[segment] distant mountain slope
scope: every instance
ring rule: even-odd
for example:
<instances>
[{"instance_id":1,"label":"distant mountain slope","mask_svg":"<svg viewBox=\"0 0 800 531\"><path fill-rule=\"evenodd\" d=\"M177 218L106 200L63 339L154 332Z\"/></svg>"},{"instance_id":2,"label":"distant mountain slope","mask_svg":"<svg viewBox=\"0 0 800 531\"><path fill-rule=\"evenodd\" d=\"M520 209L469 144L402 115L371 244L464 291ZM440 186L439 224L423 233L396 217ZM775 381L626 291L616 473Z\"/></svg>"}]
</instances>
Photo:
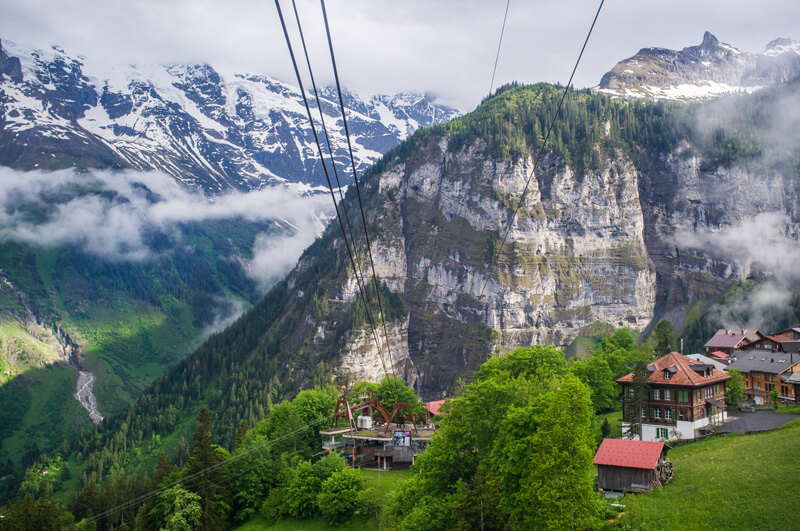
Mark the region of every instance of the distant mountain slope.
<instances>
[{"instance_id":1,"label":"distant mountain slope","mask_svg":"<svg viewBox=\"0 0 800 531\"><path fill-rule=\"evenodd\" d=\"M0 168L0 410L0 478L35 454L76 436L79 428L90 423L87 413L71 396L90 377L101 416L119 412L168 367L189 354L210 332L221 328L260 298L264 290L287 271L320 229L331 207L328 197L317 194L324 177L298 89L257 74L223 77L209 65L100 68L57 47L40 50L0 41L0 164L20 171ZM365 97L344 93L358 168L362 171L415 130L450 119L458 113L416 93ZM322 103L340 169L349 165L336 92L323 88ZM343 185L352 182L352 174L342 170Z\"/></svg>"},{"instance_id":2,"label":"distant mountain slope","mask_svg":"<svg viewBox=\"0 0 800 531\"><path fill-rule=\"evenodd\" d=\"M226 79L208 65L173 65L141 69L133 66L107 71L91 71L88 59L73 57L60 48L32 50L7 42L0 44L0 164L22 169L54 169L73 166L161 170L188 185L213 194L232 189L247 190L287 181L317 185L325 182L299 91L293 86L259 75L238 75ZM440 123L458 115L458 111L435 104L421 94L380 95L364 98L348 92L344 98L358 166L362 171L417 128ZM337 160L344 166L348 160L342 122L338 115L338 95L326 88L320 94ZM347 184L353 177L343 172Z\"/></svg>"},{"instance_id":3,"label":"distant mountain slope","mask_svg":"<svg viewBox=\"0 0 800 531\"><path fill-rule=\"evenodd\" d=\"M601 78L598 91L612 95L633 98L688 100L703 99L729 93L747 92L785 82L800 75L800 41L782 38L770 42L763 54L749 54L719 41L712 33L706 32L700 45L688 47L678 51L661 48L644 48L635 55L620 62Z\"/></svg>"}]
</instances>

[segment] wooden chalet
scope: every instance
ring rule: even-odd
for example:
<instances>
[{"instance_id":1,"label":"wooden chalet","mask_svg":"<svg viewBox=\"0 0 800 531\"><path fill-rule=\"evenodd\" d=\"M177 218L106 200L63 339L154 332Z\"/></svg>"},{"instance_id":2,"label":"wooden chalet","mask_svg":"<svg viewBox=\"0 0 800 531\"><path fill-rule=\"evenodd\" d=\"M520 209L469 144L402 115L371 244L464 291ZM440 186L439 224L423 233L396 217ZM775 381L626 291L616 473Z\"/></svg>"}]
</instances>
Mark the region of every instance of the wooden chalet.
<instances>
[{"instance_id":1,"label":"wooden chalet","mask_svg":"<svg viewBox=\"0 0 800 531\"><path fill-rule=\"evenodd\" d=\"M695 439L699 430L706 429L711 425L721 424L727 420L725 398L725 382L730 379L729 375L716 368L715 364L699 362L676 352L672 352L646 365L650 373L648 378L649 394L644 407L640 413L642 422L642 441L665 441L675 439ZM626 413L632 393L633 373L629 373L616 381L622 386L623 418L626 418ZM623 422L623 431L630 427Z\"/></svg>"},{"instance_id":2,"label":"wooden chalet","mask_svg":"<svg viewBox=\"0 0 800 531\"><path fill-rule=\"evenodd\" d=\"M728 354L732 354L734 350L741 349L753 342L765 338L758 330L738 329L719 329L717 332L704 346L706 353L721 352Z\"/></svg>"},{"instance_id":3,"label":"wooden chalet","mask_svg":"<svg viewBox=\"0 0 800 531\"><path fill-rule=\"evenodd\" d=\"M670 462L665 459L669 447L662 442L658 442L618 439L604 439L601 444L595 456L594 461L598 471L597 482L599 488L605 491L632 492L645 493L654 488L659 488L668 482L672 477L672 467Z\"/></svg>"},{"instance_id":4,"label":"wooden chalet","mask_svg":"<svg viewBox=\"0 0 800 531\"><path fill-rule=\"evenodd\" d=\"M740 350L759 350L782 351L782 344L785 342L791 342L794 340L789 336L778 334L779 335L767 336L752 342L742 347Z\"/></svg>"},{"instance_id":5,"label":"wooden chalet","mask_svg":"<svg viewBox=\"0 0 800 531\"><path fill-rule=\"evenodd\" d=\"M790 337L792 341L796 341L800 340L800 325L793 327L783 331L779 332L778 335Z\"/></svg>"},{"instance_id":6,"label":"wooden chalet","mask_svg":"<svg viewBox=\"0 0 800 531\"><path fill-rule=\"evenodd\" d=\"M758 350L734 351L733 360L727 369L736 369L741 373L742 385L746 399L757 405L767 405L770 400L769 396L772 389L777 389L780 401L797 402L800 389L800 354L792 352L777 352L770 350Z\"/></svg>"}]
</instances>

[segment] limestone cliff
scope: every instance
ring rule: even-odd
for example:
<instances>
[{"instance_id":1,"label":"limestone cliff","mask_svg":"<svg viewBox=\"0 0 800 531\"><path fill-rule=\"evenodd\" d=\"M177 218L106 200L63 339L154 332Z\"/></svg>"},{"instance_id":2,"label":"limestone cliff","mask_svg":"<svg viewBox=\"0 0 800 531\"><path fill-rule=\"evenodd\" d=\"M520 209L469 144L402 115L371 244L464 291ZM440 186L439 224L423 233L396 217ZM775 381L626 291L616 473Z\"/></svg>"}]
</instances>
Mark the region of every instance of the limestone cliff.
<instances>
[{"instance_id":1,"label":"limestone cliff","mask_svg":"<svg viewBox=\"0 0 800 531\"><path fill-rule=\"evenodd\" d=\"M679 327L689 303L718 296L734 280L771 272L768 267L732 256L714 242L702 246L703 239L736 227L765 212L781 211L787 239L796 243L800 214L793 198L798 193L796 173L782 173L763 165L753 169L720 164L689 139L675 135L660 148L643 139L640 144L613 141L628 124L614 113L627 105L584 93L564 121L578 120L584 106L602 103L613 111L588 143L590 147L579 160L580 145L554 146L533 174L525 201L512 223L507 243L500 249L500 243L532 169L535 144L507 157L493 137L464 134L460 125L435 128L417 136L401 149L390 153L362 183L376 269L387 290L402 299L402 316L390 321L390 350L381 345L383 360L365 319L356 325L344 315L358 307L357 288L344 251L338 226L332 225L289 278L290 288L321 260L320 249L334 250L340 269L314 285L314 298L321 302L313 334L300 332L307 349L336 353L335 370L343 378L381 378L384 363L416 386L425 398L444 395L459 377L474 369L492 350L536 343L568 344L585 326L598 322L641 330L666 315ZM520 98L538 95L533 107L547 101L546 90L519 87L505 101L487 102L495 116ZM351 198L346 201L354 225L359 229L357 203ZM363 237L357 237L362 270L368 272ZM375 297L370 297L374 314L379 319ZM382 345L384 335L380 323L376 330ZM511 125L523 129L529 126L523 122Z\"/></svg>"}]
</instances>

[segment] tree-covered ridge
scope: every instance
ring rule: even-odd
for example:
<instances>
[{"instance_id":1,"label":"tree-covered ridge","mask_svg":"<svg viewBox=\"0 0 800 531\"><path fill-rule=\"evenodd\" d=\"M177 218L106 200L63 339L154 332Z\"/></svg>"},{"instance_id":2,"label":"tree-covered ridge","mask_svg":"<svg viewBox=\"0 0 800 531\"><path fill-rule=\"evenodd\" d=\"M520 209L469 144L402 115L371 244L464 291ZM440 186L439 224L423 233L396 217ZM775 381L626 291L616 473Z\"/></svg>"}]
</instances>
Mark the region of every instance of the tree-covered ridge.
<instances>
[{"instance_id":1,"label":"tree-covered ridge","mask_svg":"<svg viewBox=\"0 0 800 531\"><path fill-rule=\"evenodd\" d=\"M579 177L587 170L603 169L601 152L620 149L638 163L646 163L640 157L646 153L669 154L685 142L684 155L696 154L710 165L754 164L767 155L770 165L779 161L780 167L792 171L800 170L796 135L776 135L774 123L788 120L779 114L793 105L800 87L800 79L785 84L760 90L752 94L730 96L713 102L688 104L666 101L624 101L587 89L567 91L562 108L553 120L564 90L562 86L543 83L528 85L513 83L499 88L474 111L445 123L420 129L410 138L386 154L368 174L373 175L406 156L433 137L448 136L450 150L458 150L478 139L485 141L490 157L515 159L539 153L551 122L553 126L546 150L556 156L559 165L566 164Z\"/></svg>"}]
</instances>

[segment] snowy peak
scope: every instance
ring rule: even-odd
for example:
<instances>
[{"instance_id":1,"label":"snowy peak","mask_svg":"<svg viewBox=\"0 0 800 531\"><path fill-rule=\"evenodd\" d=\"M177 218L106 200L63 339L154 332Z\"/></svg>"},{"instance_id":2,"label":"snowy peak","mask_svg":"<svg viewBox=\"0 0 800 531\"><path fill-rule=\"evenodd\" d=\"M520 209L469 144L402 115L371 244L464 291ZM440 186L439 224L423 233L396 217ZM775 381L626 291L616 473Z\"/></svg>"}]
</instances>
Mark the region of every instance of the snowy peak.
<instances>
[{"instance_id":1,"label":"snowy peak","mask_svg":"<svg viewBox=\"0 0 800 531\"><path fill-rule=\"evenodd\" d=\"M52 169L71 165L152 169L166 172L184 184L214 194L230 189L247 190L288 181L316 185L324 182L324 174L298 88L264 76L245 74L224 77L208 64L141 67L129 66L93 70L85 58L74 58L57 46L45 51L24 48L8 43L15 57L0 51L0 106L0 164L25 169ZM455 110L437 105L421 94L378 95L365 98L348 92L344 96L357 166L361 172L418 128L443 122L459 115ZM336 90L326 87L320 94L321 105L337 164L346 165L349 159ZM311 109L319 126L317 105ZM343 171L347 183L353 176Z\"/></svg>"},{"instance_id":2,"label":"snowy peak","mask_svg":"<svg viewBox=\"0 0 800 531\"><path fill-rule=\"evenodd\" d=\"M779 56L785 54L796 54L800 55L800 41L796 41L788 38L779 38L768 43L765 49L764 55L769 56Z\"/></svg>"},{"instance_id":3,"label":"snowy peak","mask_svg":"<svg viewBox=\"0 0 800 531\"><path fill-rule=\"evenodd\" d=\"M681 100L685 101L711 98L729 93L750 92L766 86L784 82L800 74L800 43L787 39L777 39L768 44L765 54L750 54L718 40L714 35L706 31L700 44L677 51L661 48L644 48L633 57L623 60L602 77L598 90L618 97Z\"/></svg>"},{"instance_id":4,"label":"snowy peak","mask_svg":"<svg viewBox=\"0 0 800 531\"><path fill-rule=\"evenodd\" d=\"M16 57L11 57L3 50L2 41L0 41L0 81L6 76L13 81L18 83L22 81L22 73L20 60Z\"/></svg>"}]
</instances>

